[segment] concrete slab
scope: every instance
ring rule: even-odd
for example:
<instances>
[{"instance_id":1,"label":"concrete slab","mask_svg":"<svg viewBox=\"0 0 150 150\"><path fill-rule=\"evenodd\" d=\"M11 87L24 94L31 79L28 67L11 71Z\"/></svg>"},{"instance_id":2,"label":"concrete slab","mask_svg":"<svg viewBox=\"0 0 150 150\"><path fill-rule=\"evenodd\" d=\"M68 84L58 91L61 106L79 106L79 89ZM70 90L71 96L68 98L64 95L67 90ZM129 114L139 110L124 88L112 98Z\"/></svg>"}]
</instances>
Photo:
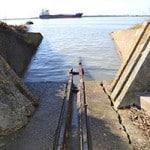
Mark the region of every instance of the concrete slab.
<instances>
[{"instance_id":1,"label":"concrete slab","mask_svg":"<svg viewBox=\"0 0 150 150\"><path fill-rule=\"evenodd\" d=\"M140 96L140 104L141 108L148 112L149 114L150 112L150 93L148 94L144 94Z\"/></svg>"},{"instance_id":2,"label":"concrete slab","mask_svg":"<svg viewBox=\"0 0 150 150\"><path fill-rule=\"evenodd\" d=\"M150 141L143 135L143 131L133 124L129 117L130 110L120 110L117 112L113 108L110 101L108 97L104 92L99 82L90 81L86 81L85 84L86 92L86 96L88 112L88 119L89 123L88 126L90 130L91 146L93 150L126 150L135 149L150 150ZM35 95L39 96L39 106L32 119L30 119L30 123L24 128L17 133L13 135L7 136L9 137L3 136L0 137L0 149L3 150L46 150L53 149L53 145L55 140L55 138L57 131L57 127L64 97L64 93L66 85L63 83L56 83L51 82L47 83L28 83L28 85ZM109 88L110 81L106 84ZM131 141L131 144L129 144L129 136Z\"/></svg>"},{"instance_id":3,"label":"concrete slab","mask_svg":"<svg viewBox=\"0 0 150 150\"><path fill-rule=\"evenodd\" d=\"M132 149L130 144L129 143L127 136L123 129L121 124L120 124L118 119L118 115L115 110L111 107L111 104L109 99L105 93L100 85L100 82L88 81L85 82L86 93L86 97L88 108L88 115L89 125L90 131L93 150L128 150Z\"/></svg>"},{"instance_id":4,"label":"concrete slab","mask_svg":"<svg viewBox=\"0 0 150 150\"><path fill-rule=\"evenodd\" d=\"M39 97L39 106L36 111L34 115L30 120L29 124L24 128L14 135L12 135L8 137L0 137L0 149L3 150L46 150L53 149L54 139L55 141L55 136L57 131L57 127L63 102L65 90L65 84L63 83L56 83L50 82L46 83L42 82L44 83L27 83L32 92Z\"/></svg>"}]
</instances>

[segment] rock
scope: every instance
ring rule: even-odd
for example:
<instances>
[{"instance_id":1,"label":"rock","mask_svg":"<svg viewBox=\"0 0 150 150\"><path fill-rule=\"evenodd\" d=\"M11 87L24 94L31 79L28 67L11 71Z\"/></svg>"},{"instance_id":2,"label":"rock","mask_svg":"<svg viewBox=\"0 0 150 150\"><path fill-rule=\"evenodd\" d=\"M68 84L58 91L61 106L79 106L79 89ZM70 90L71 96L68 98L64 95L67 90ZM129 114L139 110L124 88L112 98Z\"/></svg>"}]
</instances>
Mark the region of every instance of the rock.
<instances>
[{"instance_id":1,"label":"rock","mask_svg":"<svg viewBox=\"0 0 150 150\"><path fill-rule=\"evenodd\" d=\"M27 21L26 24L29 25L35 24L31 21Z\"/></svg>"},{"instance_id":2,"label":"rock","mask_svg":"<svg viewBox=\"0 0 150 150\"><path fill-rule=\"evenodd\" d=\"M34 105L37 105L37 98L33 96L33 95L27 88L21 80L11 68L5 60L0 55L0 135L6 135L12 133L18 129L26 125L28 121L28 117L32 115L35 109Z\"/></svg>"}]
</instances>

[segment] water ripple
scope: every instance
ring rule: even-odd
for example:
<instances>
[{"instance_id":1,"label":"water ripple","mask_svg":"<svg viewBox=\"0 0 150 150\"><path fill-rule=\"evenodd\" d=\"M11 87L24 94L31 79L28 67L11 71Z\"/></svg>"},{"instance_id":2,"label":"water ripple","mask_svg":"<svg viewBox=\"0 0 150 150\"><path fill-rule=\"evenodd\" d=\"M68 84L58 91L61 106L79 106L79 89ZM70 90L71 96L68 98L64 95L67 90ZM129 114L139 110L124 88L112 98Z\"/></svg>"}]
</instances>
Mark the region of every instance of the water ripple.
<instances>
[{"instance_id":1,"label":"water ripple","mask_svg":"<svg viewBox=\"0 0 150 150\"><path fill-rule=\"evenodd\" d=\"M111 38L110 33L113 31L121 29L125 29L138 22L145 18L141 18L135 17L134 18L130 17L123 18L119 17L101 17L99 18L92 18L70 19L57 19L39 20L41 19L34 20L34 25L30 29L31 31L36 32L40 32L43 34L44 38L25 75L24 79L31 82L38 81L66 81L68 77L68 73L69 69L73 67L77 70L78 68L78 62L81 57L85 71L85 78L91 80L96 80L109 79L113 78L118 69L120 65L120 60L115 48L114 43Z\"/></svg>"}]
</instances>

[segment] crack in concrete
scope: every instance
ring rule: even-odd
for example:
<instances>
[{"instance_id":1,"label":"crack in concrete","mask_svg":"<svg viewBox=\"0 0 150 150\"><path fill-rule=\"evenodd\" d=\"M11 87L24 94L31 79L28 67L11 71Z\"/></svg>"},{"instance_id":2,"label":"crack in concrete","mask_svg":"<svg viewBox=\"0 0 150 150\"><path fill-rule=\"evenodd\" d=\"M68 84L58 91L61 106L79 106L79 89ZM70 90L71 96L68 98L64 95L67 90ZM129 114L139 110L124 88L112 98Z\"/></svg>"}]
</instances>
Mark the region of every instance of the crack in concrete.
<instances>
[{"instance_id":1,"label":"crack in concrete","mask_svg":"<svg viewBox=\"0 0 150 150\"><path fill-rule=\"evenodd\" d=\"M127 131L125 126L122 121L121 115L119 114L118 110L115 109L114 106L113 102L110 96L105 89L105 86L104 88L103 83L100 83L100 85L102 88L104 92L108 97L110 101L110 104L113 110L114 110L118 117L118 121L121 126L122 126L123 130L125 133L127 137L129 144L133 144L132 143L130 136Z\"/></svg>"}]
</instances>

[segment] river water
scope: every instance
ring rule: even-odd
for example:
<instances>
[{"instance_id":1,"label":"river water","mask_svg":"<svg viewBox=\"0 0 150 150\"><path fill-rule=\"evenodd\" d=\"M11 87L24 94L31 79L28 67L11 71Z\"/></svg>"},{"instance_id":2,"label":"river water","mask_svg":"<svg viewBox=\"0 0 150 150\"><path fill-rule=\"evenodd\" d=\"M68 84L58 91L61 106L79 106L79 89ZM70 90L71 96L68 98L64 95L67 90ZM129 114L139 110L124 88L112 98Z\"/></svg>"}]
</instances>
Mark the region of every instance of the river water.
<instances>
[{"instance_id":1,"label":"river water","mask_svg":"<svg viewBox=\"0 0 150 150\"><path fill-rule=\"evenodd\" d=\"M44 19L46 20L38 19L33 19L34 24L30 26L30 32L41 32L44 38L32 60L24 77L24 80L28 82L53 81L68 81L68 72L72 67L76 72L78 69L78 63L81 59L85 70L85 80L95 80L112 79L117 71L119 67L121 62L116 50L114 41L112 39L110 33L116 30L126 29L132 26L137 23L140 23L149 19L145 17L87 17L82 17L84 18L64 19ZM24 23L28 20L13 20L6 22L12 24L17 24Z\"/></svg>"}]
</instances>

